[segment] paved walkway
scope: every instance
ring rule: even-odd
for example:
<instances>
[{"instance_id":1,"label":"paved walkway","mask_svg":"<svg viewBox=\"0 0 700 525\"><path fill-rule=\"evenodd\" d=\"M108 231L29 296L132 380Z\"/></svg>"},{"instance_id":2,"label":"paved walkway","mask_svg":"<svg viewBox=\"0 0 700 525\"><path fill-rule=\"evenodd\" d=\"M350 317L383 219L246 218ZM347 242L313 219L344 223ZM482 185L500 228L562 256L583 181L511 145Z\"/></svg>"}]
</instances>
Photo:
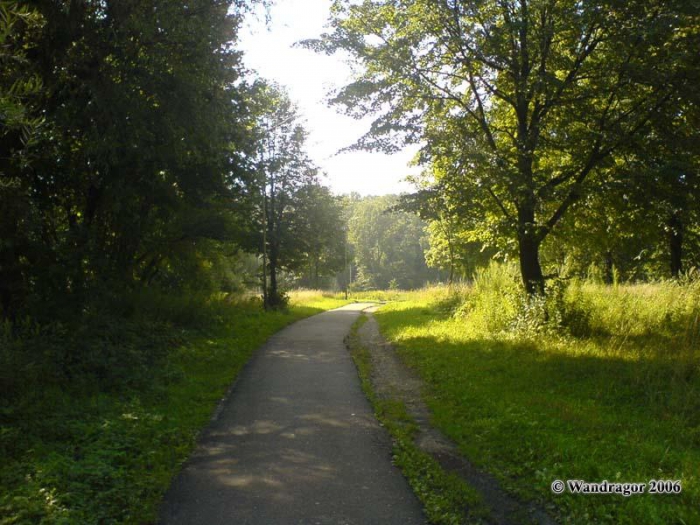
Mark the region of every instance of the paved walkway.
<instances>
[{"instance_id":1,"label":"paved walkway","mask_svg":"<svg viewBox=\"0 0 700 525\"><path fill-rule=\"evenodd\" d=\"M398 469L391 464L391 444L387 433L379 426L361 389L355 367L342 341L365 304L354 304L300 321L278 333L263 346L245 369L218 417L203 434L197 449L171 487L161 508L161 525L278 524L368 525L373 524L423 524L424 520L420 504Z\"/></svg>"}]
</instances>

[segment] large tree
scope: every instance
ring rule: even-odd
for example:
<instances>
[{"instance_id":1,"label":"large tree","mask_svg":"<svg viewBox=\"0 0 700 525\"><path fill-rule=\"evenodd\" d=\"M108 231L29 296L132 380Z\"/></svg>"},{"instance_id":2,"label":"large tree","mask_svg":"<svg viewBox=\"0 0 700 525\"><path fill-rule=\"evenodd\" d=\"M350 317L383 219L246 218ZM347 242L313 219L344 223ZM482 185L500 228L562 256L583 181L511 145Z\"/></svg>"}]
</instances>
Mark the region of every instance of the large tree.
<instances>
[{"instance_id":1,"label":"large tree","mask_svg":"<svg viewBox=\"0 0 700 525\"><path fill-rule=\"evenodd\" d=\"M263 266L264 307L276 308L284 305L283 295L279 289L278 280L280 271L296 272L307 265L312 247L311 229L308 221L313 219L312 208L317 204L313 198L314 189L318 184L318 169L313 163L305 150L306 132L299 120L297 109L286 93L279 86L269 85L262 88L261 102L263 109L258 126L263 138L259 143L258 161L259 187L262 191L262 214L264 233L262 249L265 260Z\"/></svg>"},{"instance_id":2,"label":"large tree","mask_svg":"<svg viewBox=\"0 0 700 525\"><path fill-rule=\"evenodd\" d=\"M17 168L24 183L23 195L34 211L31 235L16 236L8 267L22 268L14 296L33 295L50 307L52 300L80 304L98 287L107 286L118 289L156 281L180 285L191 272L178 270L182 263L190 269L203 266L189 263L211 250L211 240L222 242L234 239L237 227L237 188L242 187L252 171L246 168L253 151L247 88L241 80L243 72L239 53L233 47L246 1L199 0L183 3L160 0L91 0L68 2L61 0L31 0L26 3L45 20L37 31L20 30L25 72L38 78L42 86L33 102L45 122L37 136L32 161Z\"/></svg>"},{"instance_id":3,"label":"large tree","mask_svg":"<svg viewBox=\"0 0 700 525\"><path fill-rule=\"evenodd\" d=\"M491 227L504 231L517 248L523 282L529 294L544 292L544 278L539 257L541 244L580 198L596 187L596 173L609 162L612 154L646 132L651 119L686 87L688 76L698 62L697 3L686 0L631 2L612 0L573 2L558 0L367 0L353 3L334 1L330 32L306 45L328 53L348 51L359 66L356 80L341 90L333 100L355 116L378 115L369 132L356 147L394 149L406 142L423 141L423 162L438 162L439 186L484 210L484 215L497 219Z\"/></svg>"}]
</instances>

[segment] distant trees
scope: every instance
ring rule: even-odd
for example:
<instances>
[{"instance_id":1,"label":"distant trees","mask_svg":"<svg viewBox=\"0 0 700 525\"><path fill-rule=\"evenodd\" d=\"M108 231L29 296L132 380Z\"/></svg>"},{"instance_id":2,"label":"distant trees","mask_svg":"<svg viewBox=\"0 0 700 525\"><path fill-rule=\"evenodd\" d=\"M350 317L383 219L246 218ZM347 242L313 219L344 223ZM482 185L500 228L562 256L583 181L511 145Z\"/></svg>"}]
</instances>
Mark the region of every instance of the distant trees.
<instances>
[{"instance_id":1,"label":"distant trees","mask_svg":"<svg viewBox=\"0 0 700 525\"><path fill-rule=\"evenodd\" d=\"M640 145L640 139L649 135L655 117L687 96L698 67L698 6L686 0L621 3L604 1L578 3L543 0L470 1L383 0L358 3L334 2L331 20L332 31L307 46L329 53L344 49L363 67L356 80L339 92L333 101L354 115L378 115L368 134L358 142L358 147L392 150L407 142L423 142L422 160L435 187L462 208L478 212L477 229L498 232L499 242L513 248L518 257L524 286L530 294L543 293L545 279L540 260L541 246L586 196L604 189L605 177L624 176L611 168L619 156Z\"/></svg>"},{"instance_id":2,"label":"distant trees","mask_svg":"<svg viewBox=\"0 0 700 525\"><path fill-rule=\"evenodd\" d=\"M428 247L425 252L425 259L429 267L447 271L447 283L452 284L455 279L470 278L478 267L488 265L489 260L496 255L495 250L488 247L488 237L474 234L478 231L483 233L483 229L477 230L474 226L480 219L474 215L474 210L460 208L455 205L457 201L449 199L444 191L428 187L411 194L400 195L395 209L417 214L427 225L426 230Z\"/></svg>"},{"instance_id":3,"label":"distant trees","mask_svg":"<svg viewBox=\"0 0 700 525\"><path fill-rule=\"evenodd\" d=\"M425 235L425 223L414 214L391 209L399 202L397 196L367 197L350 196L346 201L349 210L348 231L348 239L352 246L356 268L355 287L376 289L395 288L409 289L421 287L430 280L437 278L437 273L426 266L424 251L427 247Z\"/></svg>"}]
</instances>

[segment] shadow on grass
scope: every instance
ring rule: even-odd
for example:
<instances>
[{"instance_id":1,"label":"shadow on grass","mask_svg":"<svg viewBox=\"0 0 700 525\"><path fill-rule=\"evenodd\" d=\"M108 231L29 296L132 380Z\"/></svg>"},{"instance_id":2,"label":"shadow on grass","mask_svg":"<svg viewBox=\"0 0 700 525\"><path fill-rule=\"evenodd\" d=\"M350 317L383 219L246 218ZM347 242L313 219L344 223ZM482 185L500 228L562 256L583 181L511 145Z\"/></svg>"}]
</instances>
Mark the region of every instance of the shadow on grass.
<instances>
[{"instance_id":1,"label":"shadow on grass","mask_svg":"<svg viewBox=\"0 0 700 525\"><path fill-rule=\"evenodd\" d=\"M540 389L549 388L616 406L623 404L634 410L662 410L667 418L669 410L695 417L694 422L700 425L700 363L693 353L684 349L677 339L661 334L652 336L637 335L610 337L573 338L570 342L541 335L519 338L474 338L452 342L442 336L402 336L401 344L414 359L432 363L436 368L443 364L447 376L454 374L461 364L469 363L473 370L479 370L483 373L502 372L508 380L509 389L517 387L528 388L536 381ZM414 333L430 333L429 325L436 321L449 321L450 302L445 300L435 308L410 308L397 311L381 311L376 314L384 333L394 334L409 328ZM455 324L469 321L453 320Z\"/></svg>"},{"instance_id":2,"label":"shadow on grass","mask_svg":"<svg viewBox=\"0 0 700 525\"><path fill-rule=\"evenodd\" d=\"M418 371L428 385L427 400L438 426L456 442L470 459L496 474L505 485L525 497L552 498L548 485L555 479L646 481L650 479L686 479L683 494L664 499L602 497L592 500L571 495L560 496L557 501L573 509L574 515L604 518L609 515L630 520L646 516L653 505L659 519L638 522L659 523L682 516L691 523L697 516L700 492L697 488L697 465L700 460L700 380L697 363L670 359L672 348L630 356L595 350L606 341L592 340L589 345L538 336L528 340L474 338L455 341L443 332L431 334L430 322L447 319L431 309L411 308L398 311L381 311L375 314L386 336L401 334L397 349L407 363Z\"/></svg>"}]
</instances>

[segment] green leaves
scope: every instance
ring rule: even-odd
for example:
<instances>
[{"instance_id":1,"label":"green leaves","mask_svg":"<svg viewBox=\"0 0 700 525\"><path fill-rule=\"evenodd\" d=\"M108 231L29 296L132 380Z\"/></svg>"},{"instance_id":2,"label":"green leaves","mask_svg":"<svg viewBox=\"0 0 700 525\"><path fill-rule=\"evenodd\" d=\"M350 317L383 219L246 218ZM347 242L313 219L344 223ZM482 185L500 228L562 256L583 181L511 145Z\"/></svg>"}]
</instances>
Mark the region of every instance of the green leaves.
<instances>
[{"instance_id":1,"label":"green leaves","mask_svg":"<svg viewBox=\"0 0 700 525\"><path fill-rule=\"evenodd\" d=\"M241 190L252 178L251 158L256 145L252 130L251 88L242 80L240 54L233 48L245 3L235 3L229 15L229 4L215 0L197 0L183 5L162 0L134 1L119 2L85 2L69 5L59 2L0 3L0 165L2 238L11 240L0 252L0 298L4 315L13 316L33 298L36 305L57 300L78 308L95 289L105 286L134 287L144 283L182 287L182 273L203 274L227 243L240 240L247 209Z\"/></svg>"},{"instance_id":2,"label":"green leaves","mask_svg":"<svg viewBox=\"0 0 700 525\"><path fill-rule=\"evenodd\" d=\"M427 166L426 177L456 208L471 209L477 220L470 221L474 236L489 237L488 232L497 231L497 245L518 245L527 290L544 289L538 248L586 193L599 190L600 172L609 166L612 156L649 132L649 120L675 97L689 95L680 91L697 60L691 28L697 25L698 11L688 2L629 4L602 1L575 4L542 0L497 2L464 0L451 2L383 0L346 4L335 2L331 17L332 31L305 45L322 52L348 52L359 66L355 81L339 91L331 101L356 116L375 115L370 132L358 141L357 148L392 150L407 142L422 143L421 162Z\"/></svg>"}]
</instances>

